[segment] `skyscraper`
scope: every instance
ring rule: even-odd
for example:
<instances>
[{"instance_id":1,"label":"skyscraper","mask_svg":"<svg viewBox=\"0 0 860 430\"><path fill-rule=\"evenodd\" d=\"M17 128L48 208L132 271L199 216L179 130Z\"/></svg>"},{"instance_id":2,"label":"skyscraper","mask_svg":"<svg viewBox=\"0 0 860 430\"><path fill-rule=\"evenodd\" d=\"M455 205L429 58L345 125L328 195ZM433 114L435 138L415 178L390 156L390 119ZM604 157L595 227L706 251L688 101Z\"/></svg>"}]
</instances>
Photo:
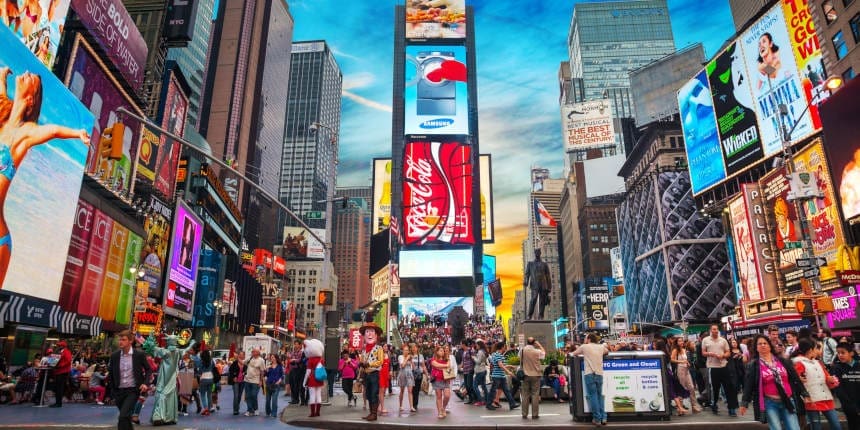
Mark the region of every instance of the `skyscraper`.
<instances>
[{"instance_id":1,"label":"skyscraper","mask_svg":"<svg viewBox=\"0 0 860 430\"><path fill-rule=\"evenodd\" d=\"M557 227L540 223L535 209L538 203L544 207L549 215L557 222L560 218L560 201L566 180L549 178L549 170L542 168L532 168L532 191L529 197L529 206L528 217L529 225L527 245L524 254L524 266L534 258L534 251L539 248L542 253L542 260L546 262L549 267L552 279L552 287L549 305L546 309L545 319L554 320L562 316L562 305L560 285L560 266L557 233ZM531 292L526 300L531 300Z\"/></svg>"},{"instance_id":2,"label":"skyscraper","mask_svg":"<svg viewBox=\"0 0 860 430\"><path fill-rule=\"evenodd\" d=\"M584 94L586 100L600 99L609 95L604 93L611 88L621 99L615 107L616 117L628 117L632 115L621 115L622 111L632 105L627 92L620 90L630 88L628 72L675 51L675 47L666 0L631 0L611 2L576 3L568 37L571 79L582 78L585 89Z\"/></svg>"},{"instance_id":3,"label":"skyscraper","mask_svg":"<svg viewBox=\"0 0 860 430\"><path fill-rule=\"evenodd\" d=\"M325 212L328 187L334 187L336 152L341 116L341 95L343 76L326 41L306 41L293 43L290 71L290 88L286 115L280 178L278 191L280 200L299 215L305 217L304 221L312 228L326 228L330 226L322 217L307 217L308 212ZM310 126L315 123L320 124L315 130Z\"/></svg>"},{"instance_id":4,"label":"skyscraper","mask_svg":"<svg viewBox=\"0 0 860 430\"><path fill-rule=\"evenodd\" d=\"M216 0L199 0L196 5L193 33L193 37L188 46L184 47L169 48L167 58L178 63L185 76L191 90L189 97L189 105L187 113L187 124L197 130L199 126L200 108L205 84L211 32L213 25L213 16Z\"/></svg>"},{"instance_id":5,"label":"skyscraper","mask_svg":"<svg viewBox=\"0 0 860 430\"><path fill-rule=\"evenodd\" d=\"M370 187L351 187L347 189L337 188L337 196L348 198L345 205L337 204L334 211L333 243L334 269L339 281L338 288L339 305L343 305L342 310L347 314L370 301L370 279L368 275L369 264L370 238L369 232L370 228ZM354 196L349 194L361 194L365 196Z\"/></svg>"},{"instance_id":6,"label":"skyscraper","mask_svg":"<svg viewBox=\"0 0 860 430\"><path fill-rule=\"evenodd\" d=\"M227 161L273 196L277 197L284 137L284 122L290 78L284 72L290 70L290 55L293 21L285 3L279 0L221 0L216 24L212 36L213 43L207 85L212 91L205 90L200 119L200 131L212 146L213 155ZM244 235L250 248L270 248L277 241L275 226L270 220L276 219L281 211L248 187L241 186L238 179L222 172L222 182L233 200L237 202L247 216Z\"/></svg>"}]
</instances>

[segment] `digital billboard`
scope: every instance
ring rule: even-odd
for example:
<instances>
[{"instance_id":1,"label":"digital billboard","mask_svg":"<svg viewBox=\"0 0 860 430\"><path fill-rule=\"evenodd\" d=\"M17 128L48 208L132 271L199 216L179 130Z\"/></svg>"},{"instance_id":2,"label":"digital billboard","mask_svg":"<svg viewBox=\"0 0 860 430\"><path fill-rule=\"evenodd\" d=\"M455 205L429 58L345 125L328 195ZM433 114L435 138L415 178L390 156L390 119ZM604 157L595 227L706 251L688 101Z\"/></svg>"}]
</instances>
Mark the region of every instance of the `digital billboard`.
<instances>
[{"instance_id":1,"label":"digital billboard","mask_svg":"<svg viewBox=\"0 0 860 430\"><path fill-rule=\"evenodd\" d=\"M107 56L129 84L136 90L140 89L144 79L144 72L148 51L147 45L131 16L130 16L121 0L72 0L71 5L81 22L104 50Z\"/></svg>"},{"instance_id":2,"label":"digital billboard","mask_svg":"<svg viewBox=\"0 0 860 430\"><path fill-rule=\"evenodd\" d=\"M609 99L604 99L571 104L561 105L562 130L565 140L565 149L569 151L598 147L614 146L616 141L611 108Z\"/></svg>"},{"instance_id":3,"label":"digital billboard","mask_svg":"<svg viewBox=\"0 0 860 430\"><path fill-rule=\"evenodd\" d=\"M215 319L215 313L219 311L213 304L218 297L220 280L222 271L222 254L204 245L203 249L201 250L196 292L194 302L195 302L192 323L192 327L205 327L209 328L214 327Z\"/></svg>"},{"instance_id":4,"label":"digital billboard","mask_svg":"<svg viewBox=\"0 0 860 430\"><path fill-rule=\"evenodd\" d=\"M496 265L496 257L491 255L484 254L482 257L482 266L483 284L485 288L482 288L483 300L485 308L486 314L490 316L495 316L495 307L491 295L489 284L496 279L497 274Z\"/></svg>"},{"instance_id":5,"label":"digital billboard","mask_svg":"<svg viewBox=\"0 0 860 430\"><path fill-rule=\"evenodd\" d=\"M779 168L762 178L759 182L764 200L764 212L767 216L767 225L770 230L768 235L771 239L772 251L778 271L778 281L786 294L800 293L800 282L803 270L796 267L796 260L802 257L803 253L801 242L803 236L799 221L798 215L793 204L788 200L789 185L784 168Z\"/></svg>"},{"instance_id":6,"label":"digital billboard","mask_svg":"<svg viewBox=\"0 0 860 430\"><path fill-rule=\"evenodd\" d=\"M447 0L441 2L437 0L408 0L406 4L406 38L413 39L466 38L466 0Z\"/></svg>"},{"instance_id":7,"label":"digital billboard","mask_svg":"<svg viewBox=\"0 0 860 430\"><path fill-rule=\"evenodd\" d=\"M69 67L64 81L71 91L90 111L96 119L91 141L92 150L88 160L87 173L92 176L101 178L106 182L113 183L117 192L129 189L134 159L137 155L141 134L141 123L136 119L116 112L121 107L142 116L143 112L139 109L131 97L113 77L110 71L97 57L92 49L82 36L77 35ZM125 125L122 138L122 154L120 159L111 159L112 148L110 141L101 142L103 131L117 123L121 122Z\"/></svg>"},{"instance_id":8,"label":"digital billboard","mask_svg":"<svg viewBox=\"0 0 860 430\"><path fill-rule=\"evenodd\" d=\"M858 288L856 285L850 287L833 290L830 293L835 311L826 313L826 317L828 326L833 329L845 329L856 328L860 323L860 294L858 294Z\"/></svg>"},{"instance_id":9,"label":"digital billboard","mask_svg":"<svg viewBox=\"0 0 860 430\"><path fill-rule=\"evenodd\" d=\"M164 312L184 320L190 320L192 315L202 237L203 223L183 200L178 200L175 213L170 253L168 280L168 284L165 289Z\"/></svg>"},{"instance_id":10,"label":"digital billboard","mask_svg":"<svg viewBox=\"0 0 860 430\"><path fill-rule=\"evenodd\" d=\"M77 303L76 313L88 316L97 316L99 308L101 294L106 278L106 268L113 234L114 221L102 211L94 209L93 229L86 261L84 275L80 289L80 297Z\"/></svg>"},{"instance_id":11,"label":"digital billboard","mask_svg":"<svg viewBox=\"0 0 860 430\"><path fill-rule=\"evenodd\" d=\"M838 191L838 199L845 220L850 222L860 214L860 123L857 119L856 100L860 100L860 80L850 80L821 107L821 113L828 157L833 176L832 182Z\"/></svg>"},{"instance_id":12,"label":"digital billboard","mask_svg":"<svg viewBox=\"0 0 860 430\"><path fill-rule=\"evenodd\" d=\"M805 110L806 102L794 58L782 8L777 5L745 31L738 40L742 47L748 73L748 83L752 93L754 107L759 123L760 136L765 157L782 151L782 130L794 129L791 136L806 136L813 132L812 122L808 110ZM781 115L779 107L783 103L788 110L787 115Z\"/></svg>"},{"instance_id":13,"label":"digital billboard","mask_svg":"<svg viewBox=\"0 0 860 430\"><path fill-rule=\"evenodd\" d=\"M406 246L423 245L437 243L455 245L459 244L474 245L476 240L473 229L472 192L473 179L472 146L460 143L419 142L410 142L405 145L403 160L402 204L403 208L403 239Z\"/></svg>"},{"instance_id":14,"label":"digital billboard","mask_svg":"<svg viewBox=\"0 0 860 430\"><path fill-rule=\"evenodd\" d=\"M721 146L716 124L713 101L706 71L702 70L679 90L678 96L679 110L684 136L687 160L691 177L692 191L695 195L718 183L726 178L726 171L720 148Z\"/></svg>"},{"instance_id":15,"label":"digital billboard","mask_svg":"<svg viewBox=\"0 0 860 430\"><path fill-rule=\"evenodd\" d=\"M763 149L749 85L749 79L746 75L744 58L737 41L733 41L706 66L707 75L712 95L724 161L728 176L739 172L762 158Z\"/></svg>"},{"instance_id":16,"label":"digital billboard","mask_svg":"<svg viewBox=\"0 0 860 430\"><path fill-rule=\"evenodd\" d=\"M161 108L161 127L179 137L183 137L189 103L188 98L181 88L173 69L169 69L166 74L163 90L163 104ZM172 198L176 184L177 169L182 148L180 144L162 133L159 137L159 148L155 174L155 186L165 197Z\"/></svg>"},{"instance_id":17,"label":"digital billboard","mask_svg":"<svg viewBox=\"0 0 860 430\"><path fill-rule=\"evenodd\" d=\"M406 47L404 106L404 115L405 135L469 135L469 125L466 48L462 46L411 45Z\"/></svg>"},{"instance_id":18,"label":"digital billboard","mask_svg":"<svg viewBox=\"0 0 860 430\"><path fill-rule=\"evenodd\" d=\"M122 277L118 301L116 309L116 314L115 321L120 324L128 324L131 319L138 278L138 270L141 250L143 246L143 238L132 232L129 233L128 243L124 259L124 265L122 271Z\"/></svg>"},{"instance_id":19,"label":"digital billboard","mask_svg":"<svg viewBox=\"0 0 860 430\"><path fill-rule=\"evenodd\" d=\"M371 234L376 234L388 227L390 218L391 202L391 174L392 160L389 158L375 158L373 161L373 201Z\"/></svg>"},{"instance_id":20,"label":"digital billboard","mask_svg":"<svg viewBox=\"0 0 860 430\"><path fill-rule=\"evenodd\" d=\"M154 299L162 298L162 284L166 268L168 243L169 245L170 222L173 218L173 209L155 197L150 196L149 215L144 220L144 230L146 234L145 243L142 249L140 258L144 275L141 281L148 284L148 297Z\"/></svg>"},{"instance_id":21,"label":"digital billboard","mask_svg":"<svg viewBox=\"0 0 860 430\"><path fill-rule=\"evenodd\" d=\"M399 255L399 270L400 278L443 277L472 277L472 249L459 249L457 250L400 250Z\"/></svg>"},{"instance_id":22,"label":"digital billboard","mask_svg":"<svg viewBox=\"0 0 860 430\"><path fill-rule=\"evenodd\" d=\"M822 266L821 279L826 280L834 278L835 274L838 248L844 244L844 236L841 222L836 204L835 192L829 171L822 141L818 140L795 154L793 160L797 172L809 172L822 196L806 200L802 206L811 232L813 251L815 256L825 258L827 262L826 270Z\"/></svg>"},{"instance_id":23,"label":"digital billboard","mask_svg":"<svg viewBox=\"0 0 860 430\"><path fill-rule=\"evenodd\" d=\"M438 297L418 298L420 297L405 298L401 297L398 301L399 309L399 315L402 317L432 317L438 315L446 315L456 307L461 306L470 315L474 313L474 297Z\"/></svg>"},{"instance_id":24,"label":"digital billboard","mask_svg":"<svg viewBox=\"0 0 860 430\"><path fill-rule=\"evenodd\" d=\"M481 237L483 242L488 243L494 242L494 221L493 200L492 177L492 166L491 155L482 153L479 157L480 181L480 204L481 226Z\"/></svg>"},{"instance_id":25,"label":"digital billboard","mask_svg":"<svg viewBox=\"0 0 860 430\"><path fill-rule=\"evenodd\" d=\"M58 302L63 309L74 312L77 308L77 302L80 295L80 289L85 271L87 256L90 244L95 214L95 207L83 200L79 200L74 220L63 279Z\"/></svg>"},{"instance_id":26,"label":"digital billboard","mask_svg":"<svg viewBox=\"0 0 860 430\"><path fill-rule=\"evenodd\" d=\"M29 0L19 5L17 1L9 2L4 2L0 16L0 21L15 34L43 64L49 68L53 66L61 36L61 31L64 26L69 7L70 0L59 0L39 1Z\"/></svg>"},{"instance_id":27,"label":"digital billboard","mask_svg":"<svg viewBox=\"0 0 860 430\"><path fill-rule=\"evenodd\" d=\"M5 25L0 28L0 84L11 104L11 113L0 130L5 137L0 147L0 218L0 289L53 301L58 301L88 151L89 133L93 127L93 116Z\"/></svg>"},{"instance_id":28,"label":"digital billboard","mask_svg":"<svg viewBox=\"0 0 860 430\"><path fill-rule=\"evenodd\" d=\"M284 252L284 256L287 260L318 259L325 259L325 245L315 238L303 227L284 227L284 241L283 246ZM325 229L311 229L312 232L325 240Z\"/></svg>"}]
</instances>

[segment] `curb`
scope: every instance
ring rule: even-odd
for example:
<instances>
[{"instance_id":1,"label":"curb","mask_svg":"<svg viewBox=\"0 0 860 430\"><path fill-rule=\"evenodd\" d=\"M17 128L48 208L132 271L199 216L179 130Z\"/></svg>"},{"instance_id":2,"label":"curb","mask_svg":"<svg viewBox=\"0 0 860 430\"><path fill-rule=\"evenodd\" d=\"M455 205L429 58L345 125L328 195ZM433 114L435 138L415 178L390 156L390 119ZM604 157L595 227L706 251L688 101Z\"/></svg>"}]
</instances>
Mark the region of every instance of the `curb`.
<instances>
[{"instance_id":1,"label":"curb","mask_svg":"<svg viewBox=\"0 0 860 430\"><path fill-rule=\"evenodd\" d=\"M467 430L482 429L505 430L519 430L526 425L530 428L559 429L558 423L552 423L542 424L533 420L524 420L517 425L511 424L492 424L464 425L441 423L432 424L398 423L384 423L355 420L313 420L301 418L282 422L292 426L329 430L358 429L365 430L417 430L432 429ZM652 429L656 427L668 427L673 429L712 430L725 430L726 423L693 423L654 421L630 421L614 422L610 421L605 428L644 429ZM763 430L765 426L757 422L740 422L731 424L732 429L743 430ZM589 423L579 423L572 420L564 427L587 429L596 428Z\"/></svg>"}]
</instances>

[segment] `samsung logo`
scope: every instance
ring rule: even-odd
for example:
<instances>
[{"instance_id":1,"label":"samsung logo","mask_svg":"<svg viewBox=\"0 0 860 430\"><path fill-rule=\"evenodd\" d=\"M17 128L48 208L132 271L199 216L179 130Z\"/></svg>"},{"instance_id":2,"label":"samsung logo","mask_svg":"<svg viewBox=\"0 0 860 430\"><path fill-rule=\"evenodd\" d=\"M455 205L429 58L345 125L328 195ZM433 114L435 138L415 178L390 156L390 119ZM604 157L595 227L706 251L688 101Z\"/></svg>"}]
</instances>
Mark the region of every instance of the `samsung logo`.
<instances>
[{"instance_id":1,"label":"samsung logo","mask_svg":"<svg viewBox=\"0 0 860 430\"><path fill-rule=\"evenodd\" d=\"M442 118L440 119L429 120L421 123L419 127L423 129L437 129L453 125L454 120L449 118Z\"/></svg>"}]
</instances>

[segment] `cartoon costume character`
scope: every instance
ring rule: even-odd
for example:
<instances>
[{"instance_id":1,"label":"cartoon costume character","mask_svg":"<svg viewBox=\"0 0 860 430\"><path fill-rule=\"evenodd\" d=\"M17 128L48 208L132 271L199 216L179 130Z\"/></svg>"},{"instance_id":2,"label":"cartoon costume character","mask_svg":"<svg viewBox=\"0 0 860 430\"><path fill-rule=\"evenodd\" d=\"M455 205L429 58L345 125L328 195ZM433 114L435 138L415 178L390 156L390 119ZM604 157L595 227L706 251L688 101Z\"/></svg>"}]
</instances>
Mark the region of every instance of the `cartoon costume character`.
<instances>
[{"instance_id":1,"label":"cartoon costume character","mask_svg":"<svg viewBox=\"0 0 860 430\"><path fill-rule=\"evenodd\" d=\"M373 322L369 322L362 326L358 331L364 336L364 349L360 356L360 366L363 370L364 374L364 394L370 405L369 414L362 419L369 421L376 421L379 407L380 371L383 365L384 359L384 352L382 347L376 343L383 333L381 328Z\"/></svg>"},{"instance_id":2,"label":"cartoon costume character","mask_svg":"<svg viewBox=\"0 0 860 430\"><path fill-rule=\"evenodd\" d=\"M322 397L322 391L326 381L317 380L315 376L315 371L318 364L323 364L322 357L324 353L324 346L320 340L316 339L307 339L303 341L304 349L304 353L307 358L307 368L303 382L303 386L307 388L309 394L308 403L311 413L308 417L315 417L320 416Z\"/></svg>"}]
</instances>

